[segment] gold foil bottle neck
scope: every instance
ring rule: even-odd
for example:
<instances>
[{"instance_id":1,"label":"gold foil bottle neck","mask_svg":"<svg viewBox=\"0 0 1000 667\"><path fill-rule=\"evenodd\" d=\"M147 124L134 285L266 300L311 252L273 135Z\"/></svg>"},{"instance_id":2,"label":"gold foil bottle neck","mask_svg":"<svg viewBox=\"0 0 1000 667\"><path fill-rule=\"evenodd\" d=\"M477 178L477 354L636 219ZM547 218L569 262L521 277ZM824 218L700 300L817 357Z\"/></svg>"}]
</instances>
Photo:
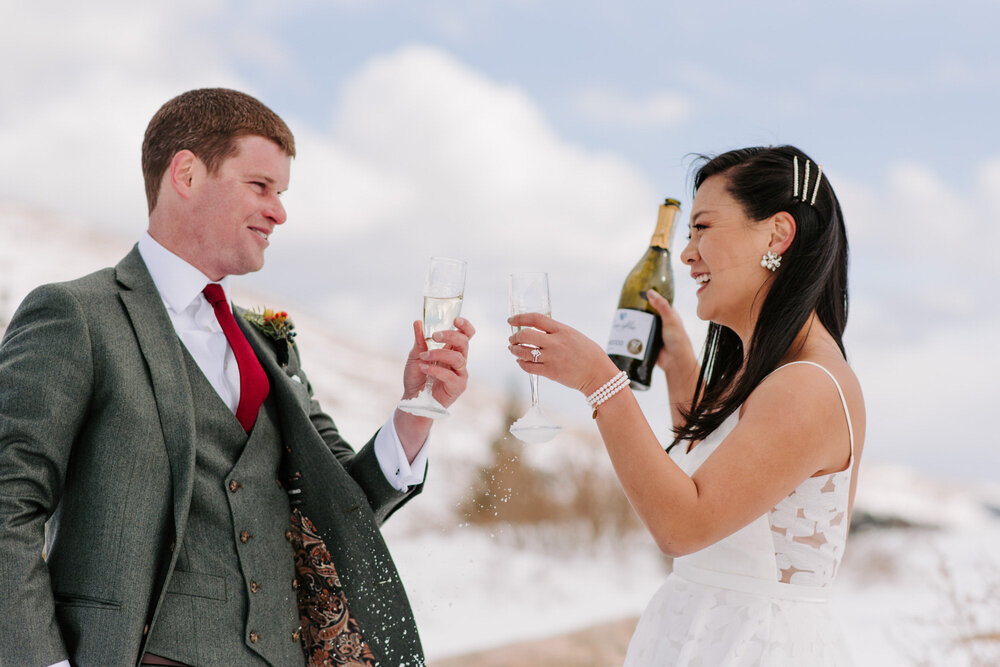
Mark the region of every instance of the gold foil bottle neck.
<instances>
[{"instance_id":1,"label":"gold foil bottle neck","mask_svg":"<svg viewBox=\"0 0 1000 667\"><path fill-rule=\"evenodd\" d=\"M677 216L680 211L680 203L677 199L667 198L659 208L656 227L650 242L650 247L657 247L669 250L670 246L673 228Z\"/></svg>"}]
</instances>

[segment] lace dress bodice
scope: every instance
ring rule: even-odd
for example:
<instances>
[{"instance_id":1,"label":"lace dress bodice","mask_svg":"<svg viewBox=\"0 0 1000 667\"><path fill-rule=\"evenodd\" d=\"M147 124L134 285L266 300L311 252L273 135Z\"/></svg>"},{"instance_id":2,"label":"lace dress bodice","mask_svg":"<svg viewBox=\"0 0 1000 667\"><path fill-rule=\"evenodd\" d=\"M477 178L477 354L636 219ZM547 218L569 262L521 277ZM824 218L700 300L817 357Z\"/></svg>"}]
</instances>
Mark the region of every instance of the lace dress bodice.
<instances>
[{"instance_id":1,"label":"lace dress bodice","mask_svg":"<svg viewBox=\"0 0 1000 667\"><path fill-rule=\"evenodd\" d=\"M827 373L837 386L846 415L851 443L851 458L845 470L807 479L769 511L735 533L698 552L674 559L674 570L641 617L627 655L625 667L659 665L843 665L852 664L837 625L825 604L842 558L847 537L849 493L854 458L854 437L846 401L837 380L824 368L811 362L792 362L811 364ZM736 426L739 418L738 409L712 434L689 451L682 444L673 449L671 457L689 475L694 473Z\"/></svg>"}]
</instances>

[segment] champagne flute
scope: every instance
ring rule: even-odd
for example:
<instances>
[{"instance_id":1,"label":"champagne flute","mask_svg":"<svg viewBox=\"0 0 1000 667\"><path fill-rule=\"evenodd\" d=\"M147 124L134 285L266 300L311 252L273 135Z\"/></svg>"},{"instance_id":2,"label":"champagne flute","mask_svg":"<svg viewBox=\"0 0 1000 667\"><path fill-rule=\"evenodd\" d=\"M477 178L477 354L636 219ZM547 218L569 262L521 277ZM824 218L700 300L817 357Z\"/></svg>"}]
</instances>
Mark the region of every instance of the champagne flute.
<instances>
[{"instance_id":1,"label":"champagne flute","mask_svg":"<svg viewBox=\"0 0 1000 667\"><path fill-rule=\"evenodd\" d=\"M510 315L533 312L551 316L551 308L547 272L529 272L510 274ZM539 375L529 373L531 405L525 415L513 423L509 430L514 436L523 441L532 444L549 441L557 435L561 428L542 413L539 404L538 389ZM522 327L512 327L515 334Z\"/></svg>"},{"instance_id":2,"label":"champagne flute","mask_svg":"<svg viewBox=\"0 0 1000 667\"><path fill-rule=\"evenodd\" d=\"M454 328L454 321L460 314L463 300L467 263L461 260L442 257L432 257L428 268L423 295L423 332L428 350L441 349L446 344L432 340L433 333ZM446 417L450 413L432 395L434 378L428 374L424 387L418 395L409 399L404 399L396 406L402 410L415 415L434 419Z\"/></svg>"}]
</instances>

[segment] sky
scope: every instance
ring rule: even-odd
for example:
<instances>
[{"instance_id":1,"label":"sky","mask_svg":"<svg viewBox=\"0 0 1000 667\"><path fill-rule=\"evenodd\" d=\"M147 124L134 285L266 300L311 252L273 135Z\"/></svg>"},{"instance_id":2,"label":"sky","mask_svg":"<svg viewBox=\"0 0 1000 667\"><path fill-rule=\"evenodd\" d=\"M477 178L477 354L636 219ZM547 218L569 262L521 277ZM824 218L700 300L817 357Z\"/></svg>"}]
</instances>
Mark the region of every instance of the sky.
<instances>
[{"instance_id":1,"label":"sky","mask_svg":"<svg viewBox=\"0 0 1000 667\"><path fill-rule=\"evenodd\" d=\"M1000 286L1000 134L994 129L1000 86L999 5L985 1L878 0L812 3L775 0L691 3L512 0L402 2L397 0L102 2L0 2L0 175L0 200L66 216L106 232L135 238L146 226L138 152L146 122L165 100L192 87L227 86L251 92L283 116L296 134L298 149L286 202L290 219L273 237L265 270L242 279L293 314L297 306L321 315L333 328L402 357L409 345L409 322L418 317L423 275L431 255L459 256L471 262L464 312L479 328L470 360L471 380L526 395L527 383L506 355L506 274L522 269L550 272L554 315L604 344L622 280L646 247L661 199L675 196L689 210L693 157L749 145L794 143L822 164L843 205L851 246L851 313L844 342L866 394L869 424L865 456L955 478L1000 481L993 409L1000 394L1000 312L994 300ZM675 257L676 304L699 348L705 328L694 316L694 286ZM542 401L565 419L586 419L586 407L577 393L542 382ZM659 385L639 398L655 430L666 439L666 391Z\"/></svg>"}]
</instances>

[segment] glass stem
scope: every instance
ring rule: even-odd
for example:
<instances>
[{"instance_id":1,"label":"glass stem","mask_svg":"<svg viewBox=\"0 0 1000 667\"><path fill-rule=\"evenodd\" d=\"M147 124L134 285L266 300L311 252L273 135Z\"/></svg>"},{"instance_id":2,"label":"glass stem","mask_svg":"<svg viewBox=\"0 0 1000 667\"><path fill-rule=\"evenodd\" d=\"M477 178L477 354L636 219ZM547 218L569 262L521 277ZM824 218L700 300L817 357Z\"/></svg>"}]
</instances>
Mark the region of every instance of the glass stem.
<instances>
[{"instance_id":1,"label":"glass stem","mask_svg":"<svg viewBox=\"0 0 1000 667\"><path fill-rule=\"evenodd\" d=\"M428 375L426 378L425 385L421 393L425 394L428 396L432 396L432 390L434 379L432 376Z\"/></svg>"},{"instance_id":2,"label":"glass stem","mask_svg":"<svg viewBox=\"0 0 1000 667\"><path fill-rule=\"evenodd\" d=\"M535 374L529 374L530 388L531 407L535 409L538 405L538 385L539 377Z\"/></svg>"}]
</instances>

